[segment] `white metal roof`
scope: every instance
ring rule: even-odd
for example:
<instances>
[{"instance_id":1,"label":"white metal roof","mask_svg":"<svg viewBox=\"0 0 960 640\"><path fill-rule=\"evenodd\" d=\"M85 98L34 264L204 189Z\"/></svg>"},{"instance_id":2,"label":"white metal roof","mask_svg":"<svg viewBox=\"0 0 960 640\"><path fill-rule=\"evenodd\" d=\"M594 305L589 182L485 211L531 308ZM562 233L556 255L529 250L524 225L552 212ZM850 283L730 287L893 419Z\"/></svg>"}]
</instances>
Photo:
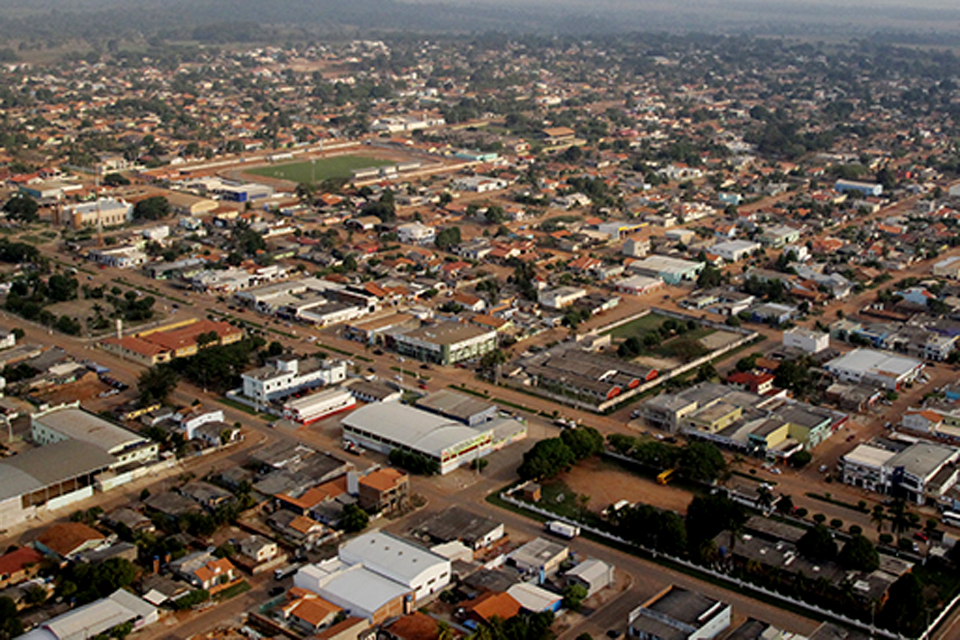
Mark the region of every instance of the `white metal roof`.
<instances>
[{"instance_id":1,"label":"white metal roof","mask_svg":"<svg viewBox=\"0 0 960 640\"><path fill-rule=\"evenodd\" d=\"M490 429L478 429L469 427L457 421L393 401L370 404L356 410L341 420L343 426L363 431L377 436L389 442L439 458L444 451L488 433Z\"/></svg>"},{"instance_id":2,"label":"white metal roof","mask_svg":"<svg viewBox=\"0 0 960 640\"><path fill-rule=\"evenodd\" d=\"M523 608L533 612L540 612L552 607L562 597L558 594L550 592L534 584L521 582L510 586L507 590L507 594L514 598Z\"/></svg>"},{"instance_id":3,"label":"white metal roof","mask_svg":"<svg viewBox=\"0 0 960 640\"><path fill-rule=\"evenodd\" d=\"M888 461L896 455L896 452L891 451L868 444L861 444L843 456L845 461L855 464L879 468L884 466Z\"/></svg>"},{"instance_id":4,"label":"white metal roof","mask_svg":"<svg viewBox=\"0 0 960 640\"><path fill-rule=\"evenodd\" d=\"M857 349L826 363L825 367L829 370L843 370L857 372L864 374L868 373L898 377L907 374L923 364L918 360L869 349Z\"/></svg>"},{"instance_id":5,"label":"white metal roof","mask_svg":"<svg viewBox=\"0 0 960 640\"><path fill-rule=\"evenodd\" d=\"M33 415L32 423L37 423L54 430L69 438L95 445L106 451L112 451L132 445L144 440L141 436L98 417L74 406L68 406Z\"/></svg>"},{"instance_id":6,"label":"white metal roof","mask_svg":"<svg viewBox=\"0 0 960 640\"><path fill-rule=\"evenodd\" d=\"M340 547L339 554L340 559L349 564L361 564L379 574L408 586L416 585L423 573L445 566L449 572L450 564L449 560L425 548L413 544L382 531L375 531L352 539Z\"/></svg>"}]
</instances>

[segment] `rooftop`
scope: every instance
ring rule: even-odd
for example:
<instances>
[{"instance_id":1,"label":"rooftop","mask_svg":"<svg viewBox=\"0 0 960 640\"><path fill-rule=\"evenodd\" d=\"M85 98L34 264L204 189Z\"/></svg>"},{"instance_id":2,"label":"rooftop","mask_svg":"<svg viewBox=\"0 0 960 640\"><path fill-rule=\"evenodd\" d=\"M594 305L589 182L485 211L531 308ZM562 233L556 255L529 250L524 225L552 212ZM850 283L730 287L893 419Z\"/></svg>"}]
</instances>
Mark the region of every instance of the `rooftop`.
<instances>
[{"instance_id":1,"label":"rooftop","mask_svg":"<svg viewBox=\"0 0 960 640\"><path fill-rule=\"evenodd\" d=\"M100 447L104 451L109 452L136 444L144 440L140 435L109 422L76 406L66 406L52 409L46 412L35 414L32 418L32 424L40 424L61 434L71 439Z\"/></svg>"},{"instance_id":2,"label":"rooftop","mask_svg":"<svg viewBox=\"0 0 960 640\"><path fill-rule=\"evenodd\" d=\"M466 421L475 415L484 413L496 409L496 405L469 395L448 389L441 389L417 401L417 406L421 407L442 415Z\"/></svg>"},{"instance_id":3,"label":"rooftop","mask_svg":"<svg viewBox=\"0 0 960 640\"><path fill-rule=\"evenodd\" d=\"M489 430L475 429L446 418L396 402L385 402L367 405L356 410L342 419L341 424L346 427L371 434L397 444L438 457L445 451L463 443L489 434Z\"/></svg>"}]
</instances>

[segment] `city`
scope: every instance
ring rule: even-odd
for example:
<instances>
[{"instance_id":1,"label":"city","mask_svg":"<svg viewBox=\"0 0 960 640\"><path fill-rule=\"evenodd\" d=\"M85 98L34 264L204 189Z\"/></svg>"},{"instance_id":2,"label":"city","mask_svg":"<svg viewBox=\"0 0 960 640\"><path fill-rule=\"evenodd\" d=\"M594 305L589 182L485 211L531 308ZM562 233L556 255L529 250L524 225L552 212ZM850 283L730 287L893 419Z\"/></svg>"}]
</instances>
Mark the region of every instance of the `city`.
<instances>
[{"instance_id":1,"label":"city","mask_svg":"<svg viewBox=\"0 0 960 640\"><path fill-rule=\"evenodd\" d=\"M108 638L526 639L793 640L960 637L960 68L951 49L815 39L655 33L602 37L404 32L235 44L142 42L124 37L53 59L52 47L30 38L0 57L0 536L0 637L45 640Z\"/></svg>"}]
</instances>

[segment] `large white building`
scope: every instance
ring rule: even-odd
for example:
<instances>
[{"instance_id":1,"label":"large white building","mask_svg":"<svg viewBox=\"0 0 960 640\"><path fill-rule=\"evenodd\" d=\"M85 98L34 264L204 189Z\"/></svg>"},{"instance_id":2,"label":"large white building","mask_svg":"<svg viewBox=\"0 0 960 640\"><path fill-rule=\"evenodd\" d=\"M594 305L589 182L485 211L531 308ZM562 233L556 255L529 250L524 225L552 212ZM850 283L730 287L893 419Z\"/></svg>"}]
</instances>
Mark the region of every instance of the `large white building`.
<instances>
[{"instance_id":1,"label":"large white building","mask_svg":"<svg viewBox=\"0 0 960 640\"><path fill-rule=\"evenodd\" d=\"M366 618L377 623L388 617L408 613L421 601L442 590L449 584L451 577L451 564L450 560L419 546L381 531L374 531L357 537L341 546L337 557L314 565L306 565L294 575L294 585L317 594L354 615Z\"/></svg>"},{"instance_id":2,"label":"large white building","mask_svg":"<svg viewBox=\"0 0 960 640\"><path fill-rule=\"evenodd\" d=\"M760 244L755 242L744 240L730 240L717 243L708 250L729 262L737 262L749 256L762 247Z\"/></svg>"},{"instance_id":3,"label":"large white building","mask_svg":"<svg viewBox=\"0 0 960 640\"><path fill-rule=\"evenodd\" d=\"M470 427L454 419L441 416L396 402L382 402L362 407L341 419L344 441L386 454L396 449L420 454L436 462L441 474L446 474L507 444L525 438L526 426L520 421L499 419L484 423L476 427Z\"/></svg>"},{"instance_id":4,"label":"large white building","mask_svg":"<svg viewBox=\"0 0 960 640\"><path fill-rule=\"evenodd\" d=\"M824 368L843 382L861 382L892 391L898 390L903 385L914 380L922 372L924 365L921 361L870 349L857 349L825 363Z\"/></svg>"},{"instance_id":5,"label":"large white building","mask_svg":"<svg viewBox=\"0 0 960 640\"><path fill-rule=\"evenodd\" d=\"M339 360L301 360L294 356L284 356L272 359L264 366L242 374L242 393L247 398L265 404L273 400L286 397L304 389L340 383L346 379L346 362Z\"/></svg>"},{"instance_id":6,"label":"large white building","mask_svg":"<svg viewBox=\"0 0 960 640\"><path fill-rule=\"evenodd\" d=\"M936 503L940 497L956 484L959 471L955 464L960 456L960 450L937 443L921 441L908 445L886 441L861 444L840 459L843 483L877 492L904 498L917 504Z\"/></svg>"},{"instance_id":7,"label":"large white building","mask_svg":"<svg viewBox=\"0 0 960 640\"><path fill-rule=\"evenodd\" d=\"M66 441L79 441L95 446L114 458L113 468L131 464L151 462L158 458L159 445L140 435L105 420L80 408L78 403L56 407L36 414L31 417L31 438L34 443L43 446Z\"/></svg>"},{"instance_id":8,"label":"large white building","mask_svg":"<svg viewBox=\"0 0 960 640\"><path fill-rule=\"evenodd\" d=\"M308 424L354 407L356 403L354 395L347 389L339 387L335 387L316 392L287 402L283 408L284 418L302 424Z\"/></svg>"},{"instance_id":9,"label":"large white building","mask_svg":"<svg viewBox=\"0 0 960 640\"><path fill-rule=\"evenodd\" d=\"M782 343L784 347L798 349L806 353L815 354L828 349L830 344L829 333L825 332L820 332L802 328L796 327L783 332Z\"/></svg>"},{"instance_id":10,"label":"large white building","mask_svg":"<svg viewBox=\"0 0 960 640\"><path fill-rule=\"evenodd\" d=\"M116 627L129 622L133 624L133 630L138 630L157 621L159 616L158 609L143 599L125 590L121 589L107 597L68 611L43 623L39 627L20 637L24 640L81 640L98 637Z\"/></svg>"},{"instance_id":11,"label":"large white building","mask_svg":"<svg viewBox=\"0 0 960 640\"><path fill-rule=\"evenodd\" d=\"M642 640L709 640L718 636L731 625L732 607L728 604L709 597L702 594L671 585L630 612L628 619L628 636Z\"/></svg>"},{"instance_id":12,"label":"large white building","mask_svg":"<svg viewBox=\"0 0 960 640\"><path fill-rule=\"evenodd\" d=\"M402 243L406 244L427 245L433 243L436 235L436 231L434 227L428 226L418 222L411 222L397 227L398 240Z\"/></svg>"},{"instance_id":13,"label":"large white building","mask_svg":"<svg viewBox=\"0 0 960 640\"><path fill-rule=\"evenodd\" d=\"M132 220L134 206L124 201L111 198L101 198L97 201L75 205L68 210L67 218L74 228L79 228L99 225L103 227L108 227L122 225Z\"/></svg>"},{"instance_id":14,"label":"large white building","mask_svg":"<svg viewBox=\"0 0 960 640\"><path fill-rule=\"evenodd\" d=\"M579 287L564 286L560 287L544 289L538 292L538 302L545 307L558 310L565 308L573 304L577 300L586 296L588 291Z\"/></svg>"}]
</instances>

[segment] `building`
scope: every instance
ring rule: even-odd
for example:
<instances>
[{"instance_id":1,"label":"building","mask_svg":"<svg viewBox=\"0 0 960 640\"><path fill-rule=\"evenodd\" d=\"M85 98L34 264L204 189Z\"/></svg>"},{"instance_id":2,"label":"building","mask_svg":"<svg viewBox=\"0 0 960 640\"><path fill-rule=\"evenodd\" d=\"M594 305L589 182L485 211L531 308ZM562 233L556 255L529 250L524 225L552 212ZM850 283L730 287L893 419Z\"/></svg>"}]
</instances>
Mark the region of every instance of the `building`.
<instances>
[{"instance_id":1,"label":"building","mask_svg":"<svg viewBox=\"0 0 960 640\"><path fill-rule=\"evenodd\" d=\"M379 469L359 478L357 485L357 494L359 506L369 512L376 513L390 513L404 506L408 498L409 492L409 476L405 473L392 468Z\"/></svg>"},{"instance_id":2,"label":"building","mask_svg":"<svg viewBox=\"0 0 960 640\"><path fill-rule=\"evenodd\" d=\"M451 566L450 561L424 548L382 531L374 531L355 538L342 545L339 550L339 557L342 561L352 565L360 564L376 573L403 585L413 594L416 601L421 601L434 593L438 593L449 584L451 577Z\"/></svg>"},{"instance_id":3,"label":"building","mask_svg":"<svg viewBox=\"0 0 960 640\"><path fill-rule=\"evenodd\" d=\"M396 230L398 239L401 243L408 244L413 244L423 246L433 244L436 236L436 228L417 222L413 222L405 224L399 225Z\"/></svg>"},{"instance_id":4,"label":"building","mask_svg":"<svg viewBox=\"0 0 960 640\"><path fill-rule=\"evenodd\" d=\"M543 538L538 537L528 542L507 555L507 563L515 567L524 574L535 576L538 583L542 584L545 580L558 572L562 563L569 557L569 547Z\"/></svg>"},{"instance_id":5,"label":"building","mask_svg":"<svg viewBox=\"0 0 960 640\"><path fill-rule=\"evenodd\" d=\"M755 242L744 240L730 240L728 241L720 242L710 247L709 252L714 254L722 258L728 262L738 262L748 257L761 248L760 244Z\"/></svg>"},{"instance_id":6,"label":"building","mask_svg":"<svg viewBox=\"0 0 960 640\"><path fill-rule=\"evenodd\" d=\"M867 197L871 196L876 197L882 195L883 191L883 186L878 183L871 183L848 180L837 180L834 186L834 190L840 193L854 192Z\"/></svg>"},{"instance_id":7,"label":"building","mask_svg":"<svg viewBox=\"0 0 960 640\"><path fill-rule=\"evenodd\" d=\"M658 291L664 287L664 281L657 277L650 277L642 275L636 275L620 280L614 283L614 287L617 292L633 295L642 295Z\"/></svg>"},{"instance_id":8,"label":"building","mask_svg":"<svg viewBox=\"0 0 960 640\"><path fill-rule=\"evenodd\" d=\"M822 352L829 348L830 344L830 337L829 333L810 330L798 327L783 332L782 345L787 348L795 348L807 353L814 354Z\"/></svg>"},{"instance_id":9,"label":"building","mask_svg":"<svg viewBox=\"0 0 960 640\"><path fill-rule=\"evenodd\" d=\"M657 378L658 374L656 370L628 361L578 349L565 347L552 349L535 355L522 361L523 372L532 385L550 393L575 397L580 400L598 405L617 397Z\"/></svg>"},{"instance_id":10,"label":"building","mask_svg":"<svg viewBox=\"0 0 960 640\"><path fill-rule=\"evenodd\" d=\"M126 224L132 220L134 206L122 200L110 198L101 198L94 202L74 205L67 210L66 218L75 229L94 226L111 227Z\"/></svg>"},{"instance_id":11,"label":"building","mask_svg":"<svg viewBox=\"0 0 960 640\"><path fill-rule=\"evenodd\" d=\"M695 592L671 585L629 613L628 621L628 635L639 640L709 640L716 637L731 625L732 609L730 605Z\"/></svg>"},{"instance_id":12,"label":"building","mask_svg":"<svg viewBox=\"0 0 960 640\"><path fill-rule=\"evenodd\" d=\"M40 570L43 557L39 552L30 547L19 547L0 556L0 589L4 589L9 586L16 585L29 579L36 575Z\"/></svg>"},{"instance_id":13,"label":"building","mask_svg":"<svg viewBox=\"0 0 960 640\"><path fill-rule=\"evenodd\" d=\"M195 355L201 348L232 344L242 339L244 335L243 330L228 323L203 319L155 329L117 338L107 338L99 344L105 350L147 366L152 366L178 358Z\"/></svg>"},{"instance_id":14,"label":"building","mask_svg":"<svg viewBox=\"0 0 960 640\"><path fill-rule=\"evenodd\" d=\"M580 563L573 568L565 572L564 577L568 585L578 584L587 589L587 597L591 596L615 582L615 571L614 567L598 559L590 558Z\"/></svg>"},{"instance_id":15,"label":"building","mask_svg":"<svg viewBox=\"0 0 960 640\"><path fill-rule=\"evenodd\" d=\"M924 366L921 361L869 349L857 349L825 363L824 368L840 380L846 382L861 382L892 391L900 389L902 385L913 381L922 371Z\"/></svg>"},{"instance_id":16,"label":"building","mask_svg":"<svg viewBox=\"0 0 960 640\"><path fill-rule=\"evenodd\" d=\"M172 571L191 584L194 588L207 590L212 595L237 583L242 579L234 565L226 558L215 558L210 551L199 551L173 561L169 565Z\"/></svg>"},{"instance_id":17,"label":"building","mask_svg":"<svg viewBox=\"0 0 960 640\"><path fill-rule=\"evenodd\" d=\"M540 290L538 293L538 302L545 307L558 310L565 308L573 304L577 300L586 296L587 294L586 290L582 288L569 286L558 287Z\"/></svg>"},{"instance_id":18,"label":"building","mask_svg":"<svg viewBox=\"0 0 960 640\"><path fill-rule=\"evenodd\" d=\"M494 441L493 423L484 424L481 428L471 428L459 422L399 403L390 402L373 404L359 408L341 420L344 441L386 454L397 448L406 451L420 454L436 462L441 474L446 474L490 453Z\"/></svg>"},{"instance_id":19,"label":"building","mask_svg":"<svg viewBox=\"0 0 960 640\"><path fill-rule=\"evenodd\" d=\"M960 457L960 450L936 443L923 441L908 444L882 439L860 445L840 459L841 475L844 483L896 497L902 497L916 504L934 504L957 483L958 471L957 462Z\"/></svg>"},{"instance_id":20,"label":"building","mask_svg":"<svg viewBox=\"0 0 960 640\"><path fill-rule=\"evenodd\" d=\"M935 263L932 268L932 275L939 277L947 278L955 280L960 279L960 256L951 256Z\"/></svg>"},{"instance_id":21,"label":"building","mask_svg":"<svg viewBox=\"0 0 960 640\"><path fill-rule=\"evenodd\" d=\"M125 590L121 589L106 598L72 609L61 615L46 621L32 631L20 637L24 640L80 640L97 637L120 625L132 622L134 631L141 629L158 621L158 609L146 601Z\"/></svg>"},{"instance_id":22,"label":"building","mask_svg":"<svg viewBox=\"0 0 960 640\"><path fill-rule=\"evenodd\" d=\"M34 542L35 546L44 553L66 560L86 551L92 550L103 545L106 539L100 532L85 524L78 522L65 522L52 525L43 531Z\"/></svg>"},{"instance_id":23,"label":"building","mask_svg":"<svg viewBox=\"0 0 960 640\"><path fill-rule=\"evenodd\" d=\"M520 582L509 587L506 593L517 601L524 610L534 613L549 611L555 613L559 612L563 599L561 595L530 583Z\"/></svg>"},{"instance_id":24,"label":"building","mask_svg":"<svg viewBox=\"0 0 960 640\"><path fill-rule=\"evenodd\" d=\"M88 254L88 258L93 261L104 266L125 269L138 267L149 261L148 255L138 247L134 246L121 246L117 247L92 249Z\"/></svg>"},{"instance_id":25,"label":"building","mask_svg":"<svg viewBox=\"0 0 960 640\"><path fill-rule=\"evenodd\" d=\"M81 442L96 447L113 459L112 468L138 463L149 463L158 459L159 445L143 436L111 423L80 408L79 402L72 405L64 405L31 415L31 440L42 446L63 442Z\"/></svg>"},{"instance_id":26,"label":"building","mask_svg":"<svg viewBox=\"0 0 960 640\"><path fill-rule=\"evenodd\" d=\"M239 541L238 545L240 553L258 563L268 562L279 555L279 549L276 542L259 535L251 535Z\"/></svg>"},{"instance_id":27,"label":"building","mask_svg":"<svg viewBox=\"0 0 960 640\"><path fill-rule=\"evenodd\" d=\"M270 359L265 366L241 374L243 396L257 401L263 404L292 395L302 390L341 383L346 379L347 364L343 361L334 359L301 359L295 356L284 356Z\"/></svg>"},{"instance_id":28,"label":"building","mask_svg":"<svg viewBox=\"0 0 960 640\"><path fill-rule=\"evenodd\" d=\"M412 330L395 330L387 335L387 343L398 353L424 361L442 365L449 365L464 361L477 359L497 348L497 332L471 324L454 322L444 322L439 324L428 324Z\"/></svg>"},{"instance_id":29,"label":"building","mask_svg":"<svg viewBox=\"0 0 960 640\"><path fill-rule=\"evenodd\" d=\"M696 262L660 255L654 255L629 264L630 269L642 275L659 278L669 285L676 285L686 281L695 281L705 266L703 262Z\"/></svg>"},{"instance_id":30,"label":"building","mask_svg":"<svg viewBox=\"0 0 960 640\"><path fill-rule=\"evenodd\" d=\"M98 475L107 471L118 462L101 447L81 441L68 440L25 451L17 455L0 459L0 527L7 529L35 517L46 509L58 509L92 496Z\"/></svg>"},{"instance_id":31,"label":"building","mask_svg":"<svg viewBox=\"0 0 960 640\"><path fill-rule=\"evenodd\" d=\"M436 514L415 528L416 534L435 543L442 544L458 541L474 551L479 551L486 548L503 539L505 535L504 524L493 519L477 515L459 506L454 506Z\"/></svg>"},{"instance_id":32,"label":"building","mask_svg":"<svg viewBox=\"0 0 960 640\"><path fill-rule=\"evenodd\" d=\"M354 395L347 389L336 387L323 390L286 402L283 408L283 418L305 425L320 420L350 409L356 406Z\"/></svg>"},{"instance_id":33,"label":"building","mask_svg":"<svg viewBox=\"0 0 960 640\"><path fill-rule=\"evenodd\" d=\"M441 416L452 418L472 427L488 422L496 418L499 410L497 406L474 396L448 389L442 389L417 400L416 406Z\"/></svg>"},{"instance_id":34,"label":"building","mask_svg":"<svg viewBox=\"0 0 960 640\"><path fill-rule=\"evenodd\" d=\"M280 605L279 609L283 618L302 630L310 634L314 634L331 624L344 610L309 591L295 587L288 592L289 602Z\"/></svg>"},{"instance_id":35,"label":"building","mask_svg":"<svg viewBox=\"0 0 960 640\"><path fill-rule=\"evenodd\" d=\"M651 243L649 238L643 238L639 236L635 236L624 241L621 252L624 255L636 258L643 258L649 255Z\"/></svg>"}]
</instances>

